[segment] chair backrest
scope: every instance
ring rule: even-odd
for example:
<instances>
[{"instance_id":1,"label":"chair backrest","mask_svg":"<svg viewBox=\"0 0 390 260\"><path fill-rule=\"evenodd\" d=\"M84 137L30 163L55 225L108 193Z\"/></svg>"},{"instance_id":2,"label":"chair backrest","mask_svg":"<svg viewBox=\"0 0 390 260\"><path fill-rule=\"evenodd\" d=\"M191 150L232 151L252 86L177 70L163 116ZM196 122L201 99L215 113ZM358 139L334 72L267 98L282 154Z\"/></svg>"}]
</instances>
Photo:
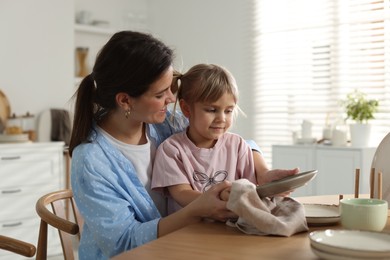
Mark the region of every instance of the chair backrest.
<instances>
[{"instance_id":1,"label":"chair backrest","mask_svg":"<svg viewBox=\"0 0 390 260\"><path fill-rule=\"evenodd\" d=\"M388 133L382 140L378 146L375 152L371 165L371 169L374 169L376 173L382 172L383 176L382 185L383 192L382 197L383 199L388 201L388 205L390 210L390 163L389 159L390 147L390 133ZM378 180L377 176L374 176L374 198L378 198Z\"/></svg>"},{"instance_id":2,"label":"chair backrest","mask_svg":"<svg viewBox=\"0 0 390 260\"><path fill-rule=\"evenodd\" d=\"M27 257L32 257L35 255L36 251L36 247L33 245L29 243L16 239L6 236L4 236L0 235L0 249L5 250Z\"/></svg>"},{"instance_id":3,"label":"chair backrest","mask_svg":"<svg viewBox=\"0 0 390 260\"><path fill-rule=\"evenodd\" d=\"M47 259L47 237L48 225L58 229L65 260L74 260L73 243L74 245L74 239L80 240L81 228L83 224L83 220L77 208L74 200L72 191L68 189L50 193L43 196L36 202L36 211L41 219L37 250L37 255L36 259L40 260L43 259ZM51 205L52 211L46 206Z\"/></svg>"}]
</instances>

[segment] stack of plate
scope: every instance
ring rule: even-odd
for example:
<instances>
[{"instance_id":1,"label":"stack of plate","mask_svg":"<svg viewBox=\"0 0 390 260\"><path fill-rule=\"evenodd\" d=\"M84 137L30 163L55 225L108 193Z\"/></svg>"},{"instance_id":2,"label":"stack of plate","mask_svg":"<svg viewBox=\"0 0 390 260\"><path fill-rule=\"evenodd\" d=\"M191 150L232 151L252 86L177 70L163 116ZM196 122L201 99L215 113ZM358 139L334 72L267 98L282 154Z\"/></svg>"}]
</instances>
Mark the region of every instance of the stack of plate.
<instances>
[{"instance_id":1,"label":"stack of plate","mask_svg":"<svg viewBox=\"0 0 390 260\"><path fill-rule=\"evenodd\" d=\"M319 204L302 204L304 205L305 215L308 225L314 226L323 225L337 224L339 222L340 218L339 208L337 205Z\"/></svg>"},{"instance_id":2,"label":"stack of plate","mask_svg":"<svg viewBox=\"0 0 390 260\"><path fill-rule=\"evenodd\" d=\"M28 142L29 140L29 135L27 134L8 134L10 135L4 134L0 134L0 143L7 143L24 142Z\"/></svg>"},{"instance_id":3,"label":"stack of plate","mask_svg":"<svg viewBox=\"0 0 390 260\"><path fill-rule=\"evenodd\" d=\"M315 231L309 234L311 248L316 255L322 259L342 260L371 259L390 259L390 234L375 232L351 230L332 230L328 229L323 231Z\"/></svg>"}]
</instances>

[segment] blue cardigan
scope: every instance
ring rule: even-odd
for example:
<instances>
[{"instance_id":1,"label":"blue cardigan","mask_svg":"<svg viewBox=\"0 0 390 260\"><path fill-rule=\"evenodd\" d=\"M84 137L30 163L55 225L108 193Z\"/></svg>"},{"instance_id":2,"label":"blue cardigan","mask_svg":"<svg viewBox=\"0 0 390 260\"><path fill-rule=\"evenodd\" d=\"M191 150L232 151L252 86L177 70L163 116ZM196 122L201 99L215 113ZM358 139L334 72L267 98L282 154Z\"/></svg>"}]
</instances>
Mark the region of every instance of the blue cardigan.
<instances>
[{"instance_id":1,"label":"blue cardigan","mask_svg":"<svg viewBox=\"0 0 390 260\"><path fill-rule=\"evenodd\" d=\"M113 256L141 245L157 238L158 223L161 217L153 201L138 178L134 166L117 148L113 146L94 128L89 138L91 142L78 145L73 151L71 171L71 184L77 206L85 220L79 248L79 259L93 260L108 259ZM147 124L147 131L150 141L155 143L156 147L168 137L174 133L181 131L188 125L188 121L182 116L176 116L174 124L170 120L170 112L162 124ZM248 141L252 148L259 150L254 142Z\"/></svg>"}]
</instances>

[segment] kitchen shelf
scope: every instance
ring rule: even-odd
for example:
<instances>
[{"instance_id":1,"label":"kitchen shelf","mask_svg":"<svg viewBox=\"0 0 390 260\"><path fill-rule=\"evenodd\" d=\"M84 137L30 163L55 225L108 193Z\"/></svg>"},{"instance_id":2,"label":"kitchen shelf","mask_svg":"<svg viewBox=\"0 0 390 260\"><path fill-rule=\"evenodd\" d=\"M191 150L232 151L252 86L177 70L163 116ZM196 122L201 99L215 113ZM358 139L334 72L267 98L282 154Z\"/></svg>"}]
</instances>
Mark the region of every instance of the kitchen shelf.
<instances>
[{"instance_id":1,"label":"kitchen shelf","mask_svg":"<svg viewBox=\"0 0 390 260\"><path fill-rule=\"evenodd\" d=\"M107 35L111 35L118 31L113 28L105 28L96 26L79 24L75 23L74 28L75 32L89 33L96 34Z\"/></svg>"},{"instance_id":2,"label":"kitchen shelf","mask_svg":"<svg viewBox=\"0 0 390 260\"><path fill-rule=\"evenodd\" d=\"M105 27L87 24L74 23L75 50L79 47L87 48L88 50L85 61L86 69L89 74L95 61L95 57L104 44L119 30L113 27ZM81 82L83 78L77 77L79 70L80 62L77 54L75 51L75 70L74 87L77 88Z\"/></svg>"}]
</instances>

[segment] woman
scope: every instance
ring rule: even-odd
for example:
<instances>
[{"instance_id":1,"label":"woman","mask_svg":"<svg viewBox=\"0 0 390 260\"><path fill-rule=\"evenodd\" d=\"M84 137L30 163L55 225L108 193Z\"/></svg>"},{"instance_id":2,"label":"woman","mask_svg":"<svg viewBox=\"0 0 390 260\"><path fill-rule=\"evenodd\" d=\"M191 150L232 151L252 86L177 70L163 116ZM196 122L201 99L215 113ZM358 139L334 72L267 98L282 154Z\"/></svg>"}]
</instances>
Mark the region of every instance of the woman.
<instances>
[{"instance_id":1,"label":"woman","mask_svg":"<svg viewBox=\"0 0 390 260\"><path fill-rule=\"evenodd\" d=\"M220 192L230 186L227 181L214 186L180 211L165 217L165 201L150 190L152 163L157 146L169 136L184 129L187 124L186 120L177 115L171 123L167 106L176 100L170 88L173 76L173 52L160 41L149 35L135 32L125 31L116 33L101 50L97 57L92 73L83 79L77 92L73 129L69 148L72 158L71 183L76 203L85 221L79 248L79 259L106 259L200 220L205 217L222 221L235 216L226 209L226 203L219 198ZM276 178L295 173L295 171L284 171L268 179ZM256 155L259 168L264 166L260 155Z\"/></svg>"}]
</instances>

